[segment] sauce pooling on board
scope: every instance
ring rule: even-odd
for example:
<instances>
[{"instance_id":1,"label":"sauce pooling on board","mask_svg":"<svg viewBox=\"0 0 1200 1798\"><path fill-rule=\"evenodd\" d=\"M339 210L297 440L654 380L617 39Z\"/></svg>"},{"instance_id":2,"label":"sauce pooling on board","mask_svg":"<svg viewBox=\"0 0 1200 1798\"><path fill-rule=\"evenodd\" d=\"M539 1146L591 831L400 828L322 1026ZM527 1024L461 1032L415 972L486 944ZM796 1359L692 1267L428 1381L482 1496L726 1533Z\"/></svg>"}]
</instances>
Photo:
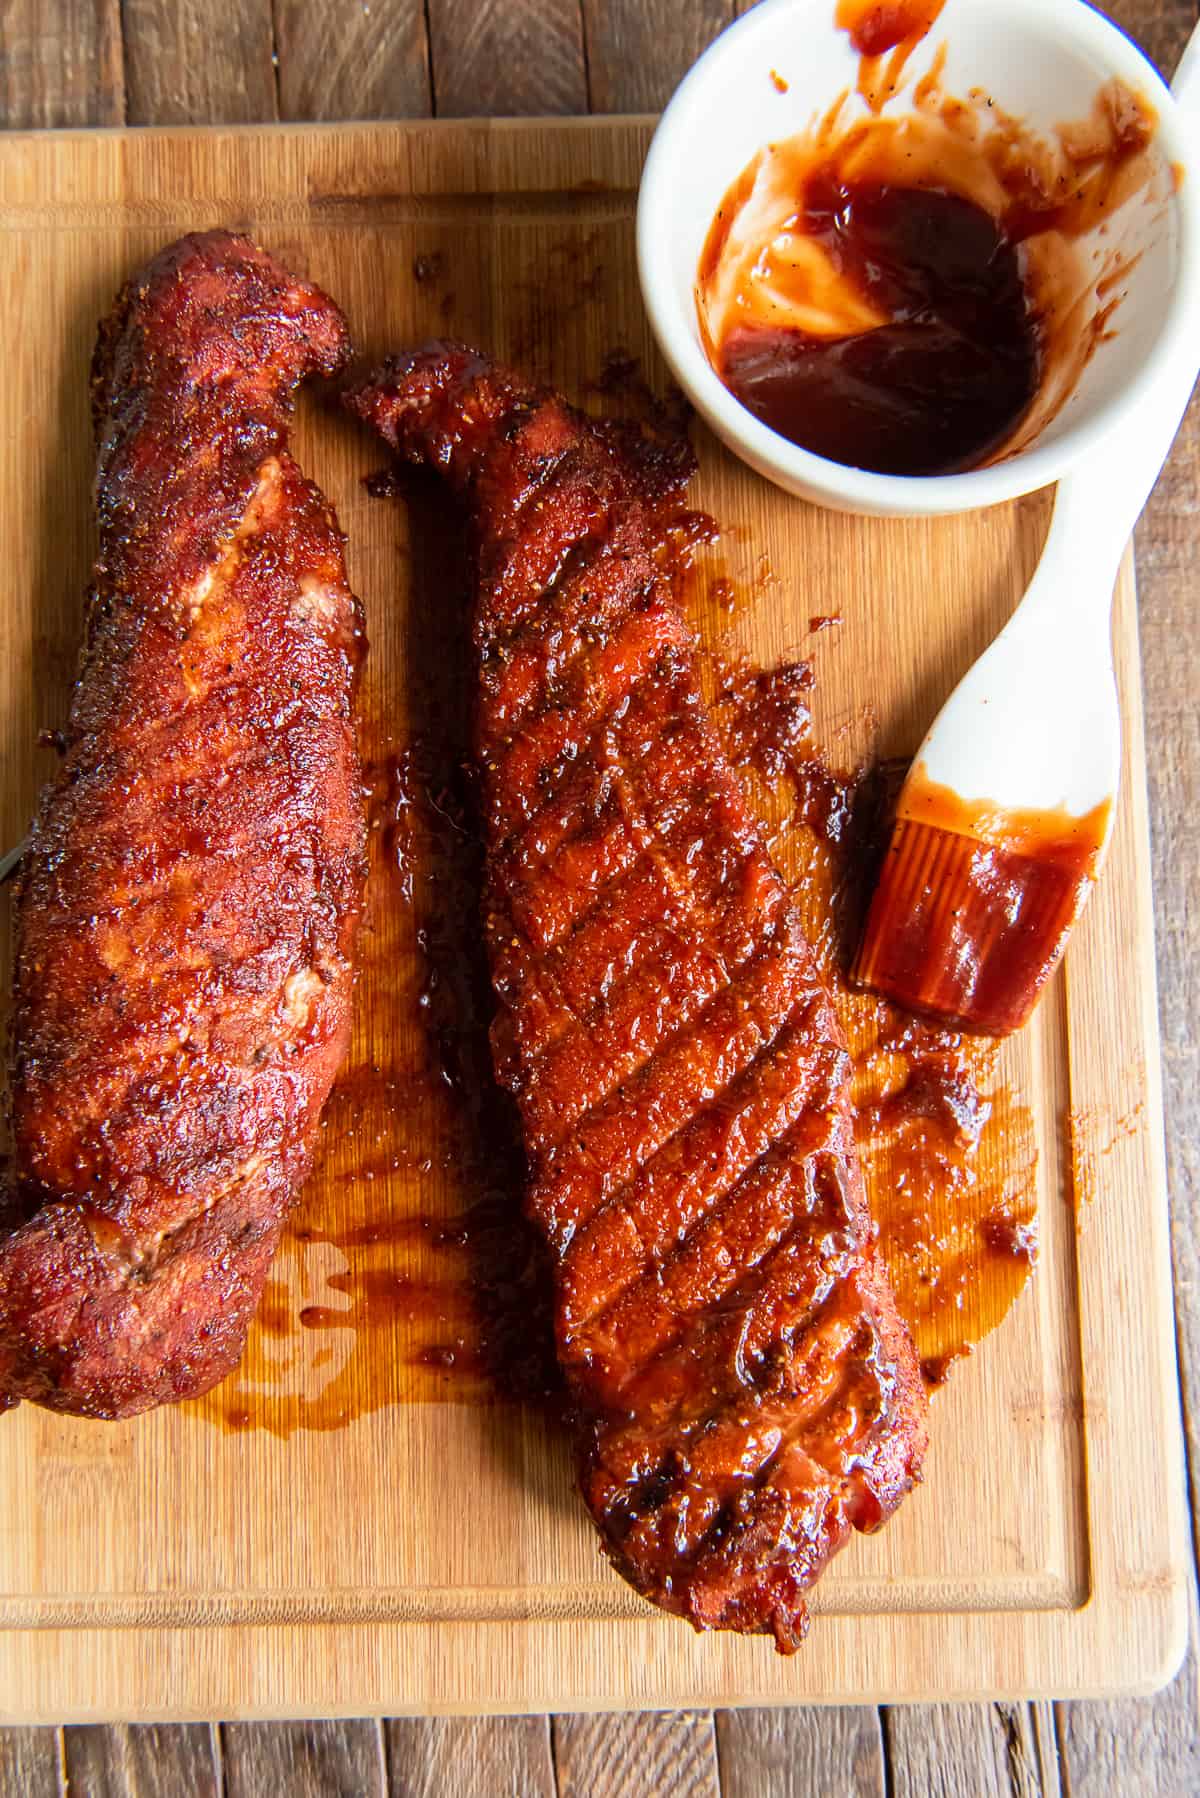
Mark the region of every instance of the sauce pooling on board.
<instances>
[{"instance_id":1,"label":"sauce pooling on board","mask_svg":"<svg viewBox=\"0 0 1200 1798\"><path fill-rule=\"evenodd\" d=\"M697 272L696 298L705 350L725 385L763 423L797 444L837 462L902 476L953 473L1017 452L1055 416L1107 332L1132 260L1103 240L1106 223L1132 195L1162 180L1164 171L1150 149L1156 121L1147 104L1117 81L1100 90L1091 117L1040 137L978 90L962 101L943 91L944 45L906 98L910 111L893 110L909 59L941 10L936 4L871 6L842 4L837 15L861 53L855 114L844 96L810 129L763 149L726 193L711 226Z\"/></svg>"}]
</instances>

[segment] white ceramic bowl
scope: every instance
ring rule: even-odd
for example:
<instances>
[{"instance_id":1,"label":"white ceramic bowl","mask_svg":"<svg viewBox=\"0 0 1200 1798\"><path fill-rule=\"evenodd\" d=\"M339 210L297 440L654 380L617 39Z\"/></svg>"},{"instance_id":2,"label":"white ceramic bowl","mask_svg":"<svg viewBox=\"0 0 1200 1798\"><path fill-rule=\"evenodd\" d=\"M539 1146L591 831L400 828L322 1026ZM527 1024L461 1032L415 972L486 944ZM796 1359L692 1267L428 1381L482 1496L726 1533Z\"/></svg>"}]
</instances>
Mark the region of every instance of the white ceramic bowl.
<instances>
[{"instance_id":1,"label":"white ceramic bowl","mask_svg":"<svg viewBox=\"0 0 1200 1798\"><path fill-rule=\"evenodd\" d=\"M1190 383L1191 342L1200 330L1200 166L1194 123L1137 48L1109 21L1080 0L950 0L905 72L917 78L930 67L939 44L946 43L945 88L954 95L983 87L1003 109L1046 136L1067 120L1087 117L1103 83L1115 76L1148 100L1160 119L1154 143L1163 167L1157 195L1137 194L1122 209L1104 243L1136 261L1109 339L1100 343L1070 397L1033 440L1008 458L973 471L943 476L898 477L845 466L798 447L752 416L720 381L702 346L695 296L697 266L715 211L732 182L763 146L801 132L858 78L858 57L833 20L835 0L764 0L720 36L684 79L661 118L644 167L637 216L638 272L651 325L673 373L701 416L735 453L783 489L834 508L877 515L922 515L954 512L1007 500L1057 480L1110 431L1137 427L1130 415L1145 387L1178 366L1180 383ZM1171 167L1185 170L1182 183L1171 183ZM780 92L772 72L788 83Z\"/></svg>"}]
</instances>

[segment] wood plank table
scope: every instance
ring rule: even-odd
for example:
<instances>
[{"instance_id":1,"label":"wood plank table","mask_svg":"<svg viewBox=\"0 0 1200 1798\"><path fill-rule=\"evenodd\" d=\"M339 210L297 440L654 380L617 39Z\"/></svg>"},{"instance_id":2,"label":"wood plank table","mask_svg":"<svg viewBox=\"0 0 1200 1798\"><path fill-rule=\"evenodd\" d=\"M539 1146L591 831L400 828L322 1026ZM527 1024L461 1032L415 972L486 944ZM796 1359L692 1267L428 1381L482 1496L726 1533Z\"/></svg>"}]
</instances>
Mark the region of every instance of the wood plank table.
<instances>
[{"instance_id":1,"label":"wood plank table","mask_svg":"<svg viewBox=\"0 0 1200 1798\"><path fill-rule=\"evenodd\" d=\"M0 1730L0 1797L57 1793L304 1794L440 1793L757 1795L1070 1793L1177 1798L1200 1790L1195 1641L1176 1683L1154 1699L1126 1702L459 1720ZM471 115L646 111L661 105L684 70L742 4L742 0L321 0L6 0L0 8L0 125L11 128ZM1195 403L1138 533L1138 570L1154 839L1158 953L1182 1387L1195 1525L1200 1417L1200 1093L1198 945L1200 941L1200 660L1196 624L1200 584L1200 402ZM1107 0L1107 10L1168 71L1197 19L1197 0Z\"/></svg>"}]
</instances>

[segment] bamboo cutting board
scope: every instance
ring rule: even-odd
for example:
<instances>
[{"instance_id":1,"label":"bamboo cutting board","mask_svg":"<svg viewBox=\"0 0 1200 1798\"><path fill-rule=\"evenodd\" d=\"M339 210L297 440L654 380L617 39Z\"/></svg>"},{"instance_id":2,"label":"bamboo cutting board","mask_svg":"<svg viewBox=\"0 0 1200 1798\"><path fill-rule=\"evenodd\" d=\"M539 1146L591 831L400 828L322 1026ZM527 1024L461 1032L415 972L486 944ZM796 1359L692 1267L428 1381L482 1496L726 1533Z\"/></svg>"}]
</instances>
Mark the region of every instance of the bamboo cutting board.
<instances>
[{"instance_id":1,"label":"bamboo cutting board","mask_svg":"<svg viewBox=\"0 0 1200 1798\"><path fill-rule=\"evenodd\" d=\"M1179 1664L1186 1628L1182 1471L1167 1233L1135 603L1129 569L1120 587L1115 639L1126 723L1126 767L1113 855L1065 965L1029 1030L1005 1048L1001 1078L1028 1110L1036 1147L1041 1266L1018 1304L937 1399L925 1485L879 1536L854 1541L820 1586L808 1644L785 1661L766 1642L704 1637L652 1612L608 1570L572 1491L565 1439L538 1411L494 1400L429 1357L386 1354L421 1331L422 1305L454 1305L429 1272L434 1249L412 1244L411 1312L370 1329L372 1261L443 1214L457 1173L455 1128L415 1079L419 926L433 928L449 899L373 880L354 1049L321 1156L241 1378L213 1400L114 1426L56 1419L27 1405L0 1421L0 1715L5 1721L569 1709L1094 1693L1150 1689ZM223 223L244 227L339 298L365 357L447 330L498 350L575 394L619 345L662 383L637 300L631 224L648 123L595 121L13 136L0 143L0 311L7 362L0 394L0 513L7 575L0 611L0 846L19 841L50 762L36 735L64 720L92 549L86 373L95 323L124 276L176 233ZM806 645L809 617L836 612L844 622L815 643L817 731L838 759L911 753L940 700L1005 618L1034 564L1048 514L1044 498L958 521L880 523L828 515L782 497L702 437L697 501L722 519L729 567L755 599L726 620L701 607L700 622L769 663ZM383 788L428 699L429 613L438 606L446 526L365 494L377 451L312 397L302 406L297 453L338 507L373 643L363 698L365 753Z\"/></svg>"}]
</instances>

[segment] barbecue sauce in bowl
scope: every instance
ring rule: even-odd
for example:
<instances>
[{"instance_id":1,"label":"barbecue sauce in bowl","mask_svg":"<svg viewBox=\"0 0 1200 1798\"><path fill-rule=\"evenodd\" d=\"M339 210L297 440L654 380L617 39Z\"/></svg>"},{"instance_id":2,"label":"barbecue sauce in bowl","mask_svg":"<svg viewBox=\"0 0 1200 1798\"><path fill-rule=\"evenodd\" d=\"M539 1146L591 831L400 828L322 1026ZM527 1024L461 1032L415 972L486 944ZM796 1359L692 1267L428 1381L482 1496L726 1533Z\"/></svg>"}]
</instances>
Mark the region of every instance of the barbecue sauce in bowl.
<instances>
[{"instance_id":1,"label":"barbecue sauce in bowl","mask_svg":"<svg viewBox=\"0 0 1200 1798\"><path fill-rule=\"evenodd\" d=\"M797 227L853 285L880 321L859 332L828 337L767 325L733 328L719 347L718 372L728 388L755 416L788 439L831 460L897 475L947 474L975 466L1005 440L1028 408L1038 387L1040 363L1039 325L1025 290L1017 249L985 209L953 193L882 183L853 183L828 166L814 171L807 184Z\"/></svg>"},{"instance_id":2,"label":"barbecue sauce in bowl","mask_svg":"<svg viewBox=\"0 0 1200 1798\"><path fill-rule=\"evenodd\" d=\"M1119 250L1096 249L1114 212L1153 180L1154 114L1141 98L1115 80L1099 90L1092 116L1040 137L977 89L961 100L943 88L944 45L925 74L906 88L905 64L942 9L935 0L879 6L844 0L837 13L860 55L856 97L844 94L802 133L763 148L726 192L709 230L697 270L696 297L703 347L723 383L753 416L784 438L831 461L895 476L956 474L1014 454L1039 434L1064 404L1109 327L1127 265Z\"/></svg>"}]
</instances>

